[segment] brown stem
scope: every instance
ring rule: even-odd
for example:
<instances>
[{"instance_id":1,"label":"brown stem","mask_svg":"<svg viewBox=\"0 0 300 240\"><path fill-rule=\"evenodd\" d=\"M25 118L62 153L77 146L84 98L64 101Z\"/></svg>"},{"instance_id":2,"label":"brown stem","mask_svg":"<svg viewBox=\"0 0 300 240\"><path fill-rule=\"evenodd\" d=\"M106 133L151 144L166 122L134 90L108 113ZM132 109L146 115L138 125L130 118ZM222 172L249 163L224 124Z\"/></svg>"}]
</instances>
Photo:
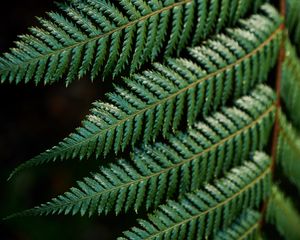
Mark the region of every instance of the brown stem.
<instances>
[{"instance_id":1,"label":"brown stem","mask_svg":"<svg viewBox=\"0 0 300 240\"><path fill-rule=\"evenodd\" d=\"M276 89L277 101L276 105L277 109L276 113L274 130L273 134L272 149L272 169L273 173L274 173L276 161L276 155L278 139L280 128L278 115L281 108L281 100L280 91L281 87L282 71L282 66L284 61L285 55L285 43L284 39L283 39L280 50L278 60L277 66L276 83ZM286 12L286 0L280 0L280 11L281 15L285 20ZM285 29L285 24L283 23L281 27L283 28L281 29ZM284 35L283 38L285 37Z\"/></svg>"},{"instance_id":2,"label":"brown stem","mask_svg":"<svg viewBox=\"0 0 300 240\"><path fill-rule=\"evenodd\" d=\"M280 129L279 120L279 112L281 109L281 97L280 93L281 87L282 72L282 68L285 57L285 36L284 34L280 49L277 65L276 80L276 86L275 84L277 98L276 105L276 109L275 123L273 132L272 143L271 155L272 161L271 169L273 173L273 178L274 176L275 168L276 164L277 146ZM261 211L262 216L261 221L261 227L264 225L265 221L265 216L269 200L270 199L266 199L262 206ZM284 19L285 21L286 11L286 0L280 0L280 11L281 15ZM284 22L281 26L284 33L285 26Z\"/></svg>"},{"instance_id":3,"label":"brown stem","mask_svg":"<svg viewBox=\"0 0 300 240\"><path fill-rule=\"evenodd\" d=\"M276 112L274 129L273 133L272 144L272 150L271 154L272 158L272 170L273 174L274 174L276 162L277 146L280 128L279 121L279 112L281 109L281 100L280 91L281 87L282 71L282 66L284 61L285 55L285 43L284 39L283 39L280 50L277 64L276 83L276 93L277 97L276 106ZM284 24L282 26L284 29Z\"/></svg>"}]
</instances>

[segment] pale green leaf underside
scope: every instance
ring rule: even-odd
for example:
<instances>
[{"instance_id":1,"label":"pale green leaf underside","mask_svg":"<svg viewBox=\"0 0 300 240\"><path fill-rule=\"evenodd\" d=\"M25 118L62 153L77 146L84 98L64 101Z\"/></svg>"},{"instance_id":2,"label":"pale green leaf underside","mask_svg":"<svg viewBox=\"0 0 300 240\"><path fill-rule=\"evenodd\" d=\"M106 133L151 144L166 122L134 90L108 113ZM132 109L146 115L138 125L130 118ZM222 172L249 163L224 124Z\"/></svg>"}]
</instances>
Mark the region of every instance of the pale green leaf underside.
<instances>
[{"instance_id":1,"label":"pale green leaf underside","mask_svg":"<svg viewBox=\"0 0 300 240\"><path fill-rule=\"evenodd\" d=\"M177 202L170 200L164 205L161 205L153 214L149 215L147 220L139 220L139 225L124 233L124 237L119 239L130 239L134 240L143 239L211 239L217 233L219 229L230 225L231 223L243 209L252 208L258 208L262 200L266 199L269 194L271 186L271 162L268 156L262 153L257 152L253 158L253 162L246 162L243 166L232 169L225 177L219 180L215 180L213 184L208 184L199 190L185 195Z\"/></svg>"},{"instance_id":2,"label":"pale green leaf underside","mask_svg":"<svg viewBox=\"0 0 300 240\"><path fill-rule=\"evenodd\" d=\"M257 240L258 238L260 227L261 215L259 212L251 210L245 210L234 222L234 223L222 231L221 231L216 235L214 239L217 240L233 240L231 239L240 240Z\"/></svg>"},{"instance_id":3,"label":"pale green leaf underside","mask_svg":"<svg viewBox=\"0 0 300 240\"><path fill-rule=\"evenodd\" d=\"M282 236L286 239L292 240L296 240L300 239L300 216L297 210L290 199L286 197L275 184L272 189L272 194L270 199L268 203L267 214L266 218L268 223L274 224L277 229Z\"/></svg>"},{"instance_id":4,"label":"pale green leaf underside","mask_svg":"<svg viewBox=\"0 0 300 240\"><path fill-rule=\"evenodd\" d=\"M240 20L238 28L227 29L224 34L217 35L212 39L205 42L202 46L189 49L190 57L186 59L168 59L165 65L155 63L152 69L133 76L125 81L126 87L115 86L115 91L107 95L108 102L95 102L92 112L83 123L82 127L51 149L39 155L16 169L15 173L26 167L60 159L81 158L89 158L93 153L97 156L108 154L113 148L116 154L130 145L134 145L138 142L147 143L160 135L166 136L177 129L182 122L183 116L187 116L187 123L191 126L199 115L207 116L210 112L225 104L229 98L237 98L248 93L257 84L266 80L269 70L275 64L281 39L280 17L274 8L265 4L262 10L265 15L253 15L249 20Z\"/></svg>"},{"instance_id":5,"label":"pale green leaf underside","mask_svg":"<svg viewBox=\"0 0 300 240\"><path fill-rule=\"evenodd\" d=\"M99 75L105 78L112 75L118 75L128 69L132 73L141 67L145 62L155 59L160 55L166 57L178 53L187 45L196 44L210 33L220 31L224 26L236 23L238 19L246 14L249 10L256 11L265 0L241 0L237 1L225 0L168 0L164 1L156 0L145 1L139 0L120 0L116 1L76 0L60 5L60 12L48 12L48 19L39 19L42 27L34 27L30 29L30 34L20 36L20 40L16 42L16 46L0 58L0 78L2 82L6 80L17 83L23 80L27 82L33 80L37 83L42 81L46 84L57 81L63 77L66 84L89 73L93 79ZM229 15L225 13L231 11Z\"/></svg>"},{"instance_id":6,"label":"pale green leaf underside","mask_svg":"<svg viewBox=\"0 0 300 240\"><path fill-rule=\"evenodd\" d=\"M122 160L101 169L99 173L95 173L92 178L86 178L78 184L78 188L72 188L66 193L40 206L22 213L19 215L44 215L61 213L62 214L98 214L114 211L118 214L122 210L128 211L131 207L138 211L142 206L147 208L156 207L164 200L198 189L203 183L208 182L226 172L233 166L240 165L253 151L260 150L267 144L274 121L275 113L275 94L269 87L260 86L249 95L237 100L234 107L225 108L200 122L185 133L179 133L169 138L166 144L157 142L152 146L148 146L134 152L132 162Z\"/></svg>"}]
</instances>

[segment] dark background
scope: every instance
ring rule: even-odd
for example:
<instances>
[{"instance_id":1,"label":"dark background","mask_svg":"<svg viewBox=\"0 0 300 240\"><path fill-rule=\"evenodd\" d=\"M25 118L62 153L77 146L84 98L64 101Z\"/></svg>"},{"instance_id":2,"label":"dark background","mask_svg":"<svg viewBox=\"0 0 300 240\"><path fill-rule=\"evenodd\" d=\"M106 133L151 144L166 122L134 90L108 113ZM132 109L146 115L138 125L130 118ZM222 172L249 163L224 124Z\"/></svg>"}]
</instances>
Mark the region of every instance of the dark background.
<instances>
[{"instance_id":1,"label":"dark background","mask_svg":"<svg viewBox=\"0 0 300 240\"><path fill-rule=\"evenodd\" d=\"M51 86L44 87L40 84L37 88L32 84L21 84L17 86L13 84L0 84L0 219L16 211L22 210L47 201L58 194L62 193L75 184L75 180L88 175L89 169L97 169L97 161L85 161L78 164L77 160L66 163L57 163L36 168L26 171L10 181L6 180L10 173L16 166L52 146L80 125L81 121L88 112L92 102L103 95L103 91L110 85L99 81L92 83L86 78L75 82L68 88L58 83ZM88 218L76 216L40 217L27 217L4 221L0 220L0 240L71 239L96 239L100 240L113 239L129 226L134 223L132 218L124 215L118 217L114 216ZM35 16L45 16L45 12L55 9L54 1L48 0L9 0L0 2L0 53L6 52L9 48L14 46L13 42L17 39L17 35L27 33L27 28L38 23Z\"/></svg>"}]
</instances>

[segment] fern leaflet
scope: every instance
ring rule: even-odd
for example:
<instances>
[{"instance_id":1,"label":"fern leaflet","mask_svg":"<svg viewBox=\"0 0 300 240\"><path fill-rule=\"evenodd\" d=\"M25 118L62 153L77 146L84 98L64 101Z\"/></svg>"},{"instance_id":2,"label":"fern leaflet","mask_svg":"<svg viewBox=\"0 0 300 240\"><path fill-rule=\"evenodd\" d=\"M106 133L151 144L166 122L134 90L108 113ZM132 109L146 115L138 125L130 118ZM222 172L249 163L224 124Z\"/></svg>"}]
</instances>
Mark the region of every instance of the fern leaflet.
<instances>
[{"instance_id":1,"label":"fern leaflet","mask_svg":"<svg viewBox=\"0 0 300 240\"><path fill-rule=\"evenodd\" d=\"M287 239L292 240L296 240L300 239L300 216L297 211L297 210L293 205L290 199L285 196L284 195L279 188L275 185L272 189L272 195L270 199L268 204L267 215L267 222L274 225L281 234L283 236Z\"/></svg>"},{"instance_id":2,"label":"fern leaflet","mask_svg":"<svg viewBox=\"0 0 300 240\"><path fill-rule=\"evenodd\" d=\"M278 142L277 151L277 160L280 165L282 170L287 178L294 184L298 187L300 192L300 138L295 130L291 124L287 120L285 116L281 113L279 116L280 122L280 134Z\"/></svg>"},{"instance_id":3,"label":"fern leaflet","mask_svg":"<svg viewBox=\"0 0 300 240\"><path fill-rule=\"evenodd\" d=\"M140 150L135 151L132 158L133 164L122 160L101 169L99 173L93 174L93 178L85 178L84 181L78 182L78 188L72 188L66 193L39 207L20 213L26 215L39 215L61 213L66 214L70 213L75 214L79 212L81 215L107 212L114 210L117 214L123 209L127 210L133 207L137 212L142 205L146 205L147 209L158 206L163 200L198 189L204 182L208 182L224 173L232 167L241 164L243 160L248 158L249 153L258 150L262 150L267 143L274 120L275 110L275 96L272 90L262 85L249 96L244 97L238 100L233 108L223 108L221 112L216 113L197 124L186 133L179 133L169 139L168 144L157 143L153 146L147 146Z\"/></svg>"},{"instance_id":4,"label":"fern leaflet","mask_svg":"<svg viewBox=\"0 0 300 240\"><path fill-rule=\"evenodd\" d=\"M287 40L285 45L286 53L285 60L283 64L282 77L281 90L281 94L288 117L289 117L294 125L300 130L300 113L299 109L300 95L300 61L298 58L294 48Z\"/></svg>"},{"instance_id":5,"label":"fern leaflet","mask_svg":"<svg viewBox=\"0 0 300 240\"><path fill-rule=\"evenodd\" d=\"M289 35L293 43L296 47L299 53L300 53L300 23L299 25L300 19L299 13L300 11L300 2L297 0L288 0L286 1L287 5L287 12L286 25L289 31Z\"/></svg>"},{"instance_id":6,"label":"fern leaflet","mask_svg":"<svg viewBox=\"0 0 300 240\"><path fill-rule=\"evenodd\" d=\"M231 0L170 0L166 1L154 0L149 1L135 0L118 0L116 4L112 1L80 0L75 0L65 4L59 4L62 13L50 12L47 19L38 19L43 27L34 27L30 29L30 34L20 36L20 40L16 42L16 47L0 59L0 78L2 82L6 80L18 83L24 79L26 83L33 79L37 83L42 81L46 84L54 82L65 76L65 81L67 85L76 78L84 76L88 71L94 80L100 73L104 79L112 74L116 76L129 66L131 74L147 61L156 59L159 55L170 56L177 50L178 54L189 42L197 43L208 34L213 32L218 22L218 32L224 27L225 19L233 23L253 7L261 4L262 0L252 0L250 5L238 15L228 15L222 16L222 21L218 21L219 17L219 2L228 4ZM205 33L197 30L199 26L203 26L207 24ZM207 12L207 17L201 14ZM217 7L210 6L217 5Z\"/></svg>"},{"instance_id":7,"label":"fern leaflet","mask_svg":"<svg viewBox=\"0 0 300 240\"><path fill-rule=\"evenodd\" d=\"M261 214L255 211L251 210L246 210L246 212L243 212L239 218L230 226L224 230L219 232L215 237L216 240L230 240L235 239L239 240L246 239L253 239L253 240L257 239L257 238L259 234L259 224L261 220Z\"/></svg>"},{"instance_id":8,"label":"fern leaflet","mask_svg":"<svg viewBox=\"0 0 300 240\"><path fill-rule=\"evenodd\" d=\"M258 207L262 200L266 198L269 194L271 186L271 179L270 160L264 153L256 153L253 158L253 162L247 162L241 167L235 168L226 175L223 179L217 180L212 184L208 184L201 189L184 196L177 202L169 200L165 205L161 205L153 214L149 215L149 220L140 220L139 225L124 233L124 237L119 239L132 239L136 240L141 239L204 239L212 238L217 233L219 229L228 226L237 216L237 214L246 208Z\"/></svg>"},{"instance_id":9,"label":"fern leaflet","mask_svg":"<svg viewBox=\"0 0 300 240\"><path fill-rule=\"evenodd\" d=\"M176 131L182 121L183 113L186 111L188 125L193 124L197 116L202 115L206 116L212 111L225 104L230 97L236 98L247 93L257 84L266 80L269 69L275 64L281 37L280 19L274 8L265 7L268 17L260 15L255 15L248 20L239 22L243 28L228 29L225 34L218 35L212 40L208 40L203 46L190 49L191 58L187 59L169 59L167 65L154 64L154 68L126 80L126 88L117 86L114 92L107 95L108 102L96 102L91 114L83 123L82 127L51 149L30 160L17 168L13 174L26 167L41 164L45 162L79 157L80 159L89 158L93 153L98 157L101 153L108 154L112 148L117 153L125 148L130 144L134 146L138 140L146 144L162 133L165 138L172 130Z\"/></svg>"}]
</instances>

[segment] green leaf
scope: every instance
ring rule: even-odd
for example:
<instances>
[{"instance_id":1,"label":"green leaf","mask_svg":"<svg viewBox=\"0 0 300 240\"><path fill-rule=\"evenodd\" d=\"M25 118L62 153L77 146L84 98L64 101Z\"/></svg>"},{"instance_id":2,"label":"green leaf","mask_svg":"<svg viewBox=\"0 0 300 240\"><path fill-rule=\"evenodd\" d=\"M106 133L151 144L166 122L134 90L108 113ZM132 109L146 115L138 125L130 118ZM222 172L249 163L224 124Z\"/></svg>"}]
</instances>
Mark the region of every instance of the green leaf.
<instances>
[{"instance_id":1,"label":"green leaf","mask_svg":"<svg viewBox=\"0 0 300 240\"><path fill-rule=\"evenodd\" d=\"M59 4L60 12L50 12L47 19L39 19L41 27L32 27L29 34L20 36L14 48L0 58L0 82L8 81L18 83L22 81L28 82L33 80L37 83L49 84L64 78L67 85L75 79L90 73L93 80L100 75L102 78L115 77L126 71L130 67L130 73L133 73L151 59L153 60L161 56L167 57L178 53L190 43L197 43L209 34L219 32L223 28L224 24L216 26L218 17L231 22L234 16L223 13L227 10L229 0L217 0L213 1L205 0L189 0L161 1L157 0L145 1L120 0L115 3L111 1L81 0L74 0L64 4ZM251 10L253 5L262 4L260 0L252 0L243 13L237 17L241 17ZM203 22L209 22L204 31L198 33L199 25L204 29ZM218 2L223 2L222 7L222 16L219 16Z\"/></svg>"},{"instance_id":2,"label":"green leaf","mask_svg":"<svg viewBox=\"0 0 300 240\"><path fill-rule=\"evenodd\" d=\"M297 186L300 192L300 138L298 134L291 124L287 120L283 113L280 113L279 115L280 131L277 148L277 162L281 169L285 175L291 182Z\"/></svg>"},{"instance_id":3,"label":"green leaf","mask_svg":"<svg viewBox=\"0 0 300 240\"><path fill-rule=\"evenodd\" d=\"M300 23L299 25L300 19L299 13L300 11L300 2L297 0L287 0L286 3L287 7L286 12L286 26L288 29L289 35L291 40L296 47L299 54L300 52Z\"/></svg>"},{"instance_id":4,"label":"green leaf","mask_svg":"<svg viewBox=\"0 0 300 240\"><path fill-rule=\"evenodd\" d=\"M300 61L296 54L295 49L287 39L285 46L286 54L282 69L281 93L281 94L286 112L287 115L291 120L295 127L299 130L300 128L300 113L299 109L300 95Z\"/></svg>"},{"instance_id":5,"label":"green leaf","mask_svg":"<svg viewBox=\"0 0 300 240\"><path fill-rule=\"evenodd\" d=\"M257 239L259 232L261 218L261 214L258 212L251 210L245 210L239 217L239 218L234 221L235 222L225 229L217 233L215 237L216 240L222 240L243 239Z\"/></svg>"},{"instance_id":6,"label":"green leaf","mask_svg":"<svg viewBox=\"0 0 300 240\"><path fill-rule=\"evenodd\" d=\"M115 91L107 95L108 102L95 102L91 113L83 123L83 127L78 128L76 132L66 138L56 146L25 163L15 170L14 174L24 168L30 166L38 165L46 162L74 158L84 159L94 154L98 157L102 154L107 155L113 148L117 154L120 149L124 150L129 145L135 146L138 141L146 144L160 136L167 137L171 132L175 132L183 121L183 116L187 115L187 125L191 126L198 116L207 116L210 112L227 103L230 98L236 99L248 93L257 84L266 80L268 72L275 63L281 39L280 19L274 8L266 7L267 16L255 15L246 21L241 21L242 28L227 29L225 34L216 35L201 46L189 49L190 56L186 59L168 59L165 65L155 63L152 69L133 76L125 81L125 86L116 86ZM275 24L270 18L276 18Z\"/></svg>"},{"instance_id":7,"label":"green leaf","mask_svg":"<svg viewBox=\"0 0 300 240\"><path fill-rule=\"evenodd\" d=\"M45 204L25 212L26 215L36 215L62 213L83 214L98 214L114 211L118 214L121 210L133 208L137 211L144 205L147 209L158 206L163 200L183 194L197 189L205 183L210 181L228 171L231 167L241 164L253 151L260 150L267 144L274 121L275 113L275 95L272 90L263 86L261 86L250 95L239 99L232 108L225 108L200 122L185 133L179 133L169 139L167 143L156 142L154 145L135 150L132 156L132 163L121 159L117 163L102 168L90 178L86 178L78 184L78 188L72 188L66 193ZM104 199L110 199L109 203Z\"/></svg>"},{"instance_id":8,"label":"green leaf","mask_svg":"<svg viewBox=\"0 0 300 240\"><path fill-rule=\"evenodd\" d=\"M258 203L265 199L269 194L271 187L271 161L265 154L257 152L253 158L253 162L246 162L243 166L232 169L225 177L219 180L215 180L213 184L208 184L199 190L185 195L177 201L169 200L165 205L161 205L153 214L149 215L147 220L139 220L139 225L124 233L124 237L119 239L133 239L135 240L142 239L206 239L213 238L220 228L228 227L243 209L259 207ZM262 192L257 189L264 189ZM254 197L249 198L250 194ZM228 216L226 212L230 213Z\"/></svg>"},{"instance_id":9,"label":"green leaf","mask_svg":"<svg viewBox=\"0 0 300 240\"><path fill-rule=\"evenodd\" d=\"M291 200L284 195L279 188L275 185L272 189L272 194L268 204L267 213L266 219L268 223L275 225L280 234L287 239L292 240L296 240L300 239L300 216L296 209L293 205Z\"/></svg>"}]
</instances>

